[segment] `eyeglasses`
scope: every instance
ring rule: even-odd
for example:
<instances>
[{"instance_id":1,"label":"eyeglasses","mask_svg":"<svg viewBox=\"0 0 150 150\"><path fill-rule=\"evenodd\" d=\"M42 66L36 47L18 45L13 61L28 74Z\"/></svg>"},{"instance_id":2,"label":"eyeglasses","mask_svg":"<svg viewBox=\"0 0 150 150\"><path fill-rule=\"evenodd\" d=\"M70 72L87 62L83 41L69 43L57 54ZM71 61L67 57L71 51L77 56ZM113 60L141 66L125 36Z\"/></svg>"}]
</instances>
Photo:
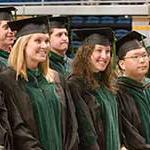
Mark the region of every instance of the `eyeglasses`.
<instances>
[{"instance_id":1,"label":"eyeglasses","mask_svg":"<svg viewBox=\"0 0 150 150\"><path fill-rule=\"evenodd\" d=\"M145 55L137 55L128 57L124 57L124 59L131 59L135 61L137 61L142 58L142 59L147 60L150 58L148 54L143 54Z\"/></svg>"}]
</instances>

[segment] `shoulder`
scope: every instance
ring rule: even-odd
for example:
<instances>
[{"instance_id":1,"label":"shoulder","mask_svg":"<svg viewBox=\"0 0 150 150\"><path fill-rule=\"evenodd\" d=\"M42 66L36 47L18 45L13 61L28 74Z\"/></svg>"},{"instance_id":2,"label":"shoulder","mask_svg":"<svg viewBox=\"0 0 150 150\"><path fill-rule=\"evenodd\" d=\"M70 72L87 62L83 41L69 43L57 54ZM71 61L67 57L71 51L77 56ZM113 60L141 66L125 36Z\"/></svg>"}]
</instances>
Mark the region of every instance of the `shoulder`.
<instances>
[{"instance_id":1,"label":"shoulder","mask_svg":"<svg viewBox=\"0 0 150 150\"><path fill-rule=\"evenodd\" d=\"M86 80L79 76L73 75L73 74L69 76L68 76L67 80L66 80L68 85L69 85L70 88L78 88L76 89L81 90L85 89L83 90L87 89L87 85Z\"/></svg>"},{"instance_id":2,"label":"shoulder","mask_svg":"<svg viewBox=\"0 0 150 150\"><path fill-rule=\"evenodd\" d=\"M49 82L53 82L60 83L60 77L58 72L50 68L49 67L48 72L46 76L46 78Z\"/></svg>"},{"instance_id":3,"label":"shoulder","mask_svg":"<svg viewBox=\"0 0 150 150\"><path fill-rule=\"evenodd\" d=\"M6 70L0 73L0 81L5 81L14 80L16 77L16 73L13 69L9 68L6 69Z\"/></svg>"},{"instance_id":4,"label":"shoulder","mask_svg":"<svg viewBox=\"0 0 150 150\"><path fill-rule=\"evenodd\" d=\"M69 58L71 57L66 57L67 61L67 62L72 63L73 59Z\"/></svg>"},{"instance_id":5,"label":"shoulder","mask_svg":"<svg viewBox=\"0 0 150 150\"><path fill-rule=\"evenodd\" d=\"M150 87L150 78L145 78L144 83L145 84L147 85L147 83Z\"/></svg>"}]
</instances>

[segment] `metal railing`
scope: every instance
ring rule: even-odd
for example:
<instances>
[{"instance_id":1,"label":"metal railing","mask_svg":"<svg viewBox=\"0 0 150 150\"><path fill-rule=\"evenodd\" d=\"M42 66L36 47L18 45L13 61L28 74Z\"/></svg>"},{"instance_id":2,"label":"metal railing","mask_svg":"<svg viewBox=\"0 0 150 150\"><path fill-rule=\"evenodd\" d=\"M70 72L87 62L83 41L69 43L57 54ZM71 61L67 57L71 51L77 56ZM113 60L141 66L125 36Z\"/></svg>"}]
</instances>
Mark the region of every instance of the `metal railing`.
<instances>
[{"instance_id":1,"label":"metal railing","mask_svg":"<svg viewBox=\"0 0 150 150\"><path fill-rule=\"evenodd\" d=\"M18 0L8 1L8 2L5 0L0 0L0 5L11 5L9 4L17 6L26 5L26 6L31 5L113 5L111 4L116 5L134 5L149 4L150 2L150 0L64 0L66 1L62 0L34 0L36 1L27 0L29 1L25 0L20 1Z\"/></svg>"},{"instance_id":2,"label":"metal railing","mask_svg":"<svg viewBox=\"0 0 150 150\"><path fill-rule=\"evenodd\" d=\"M11 0L11 2L7 2L7 0L3 0L6 2L2 2L2 0L0 0L0 6L9 5L14 6L18 9L17 14L20 15L45 15L49 14L54 15L100 15L150 15L150 0L54 0L50 1L46 0L34 0L36 1L30 0L25 2L25 0L16 0L17 2L14 2L15 0Z\"/></svg>"}]
</instances>

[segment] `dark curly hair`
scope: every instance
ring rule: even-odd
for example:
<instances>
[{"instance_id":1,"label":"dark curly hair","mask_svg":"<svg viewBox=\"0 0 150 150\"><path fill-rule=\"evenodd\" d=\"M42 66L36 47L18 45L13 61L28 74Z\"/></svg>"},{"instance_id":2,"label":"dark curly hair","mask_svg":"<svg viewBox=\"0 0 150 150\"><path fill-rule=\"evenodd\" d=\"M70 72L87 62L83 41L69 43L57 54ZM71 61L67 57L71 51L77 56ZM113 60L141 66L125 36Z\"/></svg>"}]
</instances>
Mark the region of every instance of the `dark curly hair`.
<instances>
[{"instance_id":1,"label":"dark curly hair","mask_svg":"<svg viewBox=\"0 0 150 150\"><path fill-rule=\"evenodd\" d=\"M72 64L72 74L75 75L79 76L85 79L88 84L89 88L94 89L98 88L101 85L99 84L104 84L108 89L114 92L115 87L113 83L115 83L110 81L116 81L114 80L115 76L113 70L112 72L111 64L111 60L104 72L99 72L100 79L101 77L100 83L96 80L93 74L92 67L93 66L90 60L90 58L94 50L95 46L96 45L92 45L82 44L84 45L80 46L76 54Z\"/></svg>"}]
</instances>

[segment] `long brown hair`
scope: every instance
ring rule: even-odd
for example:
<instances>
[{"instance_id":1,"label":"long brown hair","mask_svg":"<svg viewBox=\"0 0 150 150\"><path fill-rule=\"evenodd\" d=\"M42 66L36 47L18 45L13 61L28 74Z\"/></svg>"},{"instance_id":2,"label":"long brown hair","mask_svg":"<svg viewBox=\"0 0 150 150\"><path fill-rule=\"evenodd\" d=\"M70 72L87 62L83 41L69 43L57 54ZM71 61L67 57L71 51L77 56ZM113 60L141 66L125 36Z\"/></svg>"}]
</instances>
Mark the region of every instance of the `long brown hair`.
<instances>
[{"instance_id":1,"label":"long brown hair","mask_svg":"<svg viewBox=\"0 0 150 150\"><path fill-rule=\"evenodd\" d=\"M111 67L111 60L110 62L105 70L105 71L99 73L100 79L101 77L101 81L99 84L95 78L93 74L92 67L93 66L90 60L92 58L90 58L94 50L95 46L96 45L84 45L80 46L77 52L73 61L72 68L72 74L75 75L79 76L86 80L87 83L90 88L94 89L100 86L100 84L104 84L106 87L112 91L114 91L113 85L111 81L113 81L114 76Z\"/></svg>"}]
</instances>

